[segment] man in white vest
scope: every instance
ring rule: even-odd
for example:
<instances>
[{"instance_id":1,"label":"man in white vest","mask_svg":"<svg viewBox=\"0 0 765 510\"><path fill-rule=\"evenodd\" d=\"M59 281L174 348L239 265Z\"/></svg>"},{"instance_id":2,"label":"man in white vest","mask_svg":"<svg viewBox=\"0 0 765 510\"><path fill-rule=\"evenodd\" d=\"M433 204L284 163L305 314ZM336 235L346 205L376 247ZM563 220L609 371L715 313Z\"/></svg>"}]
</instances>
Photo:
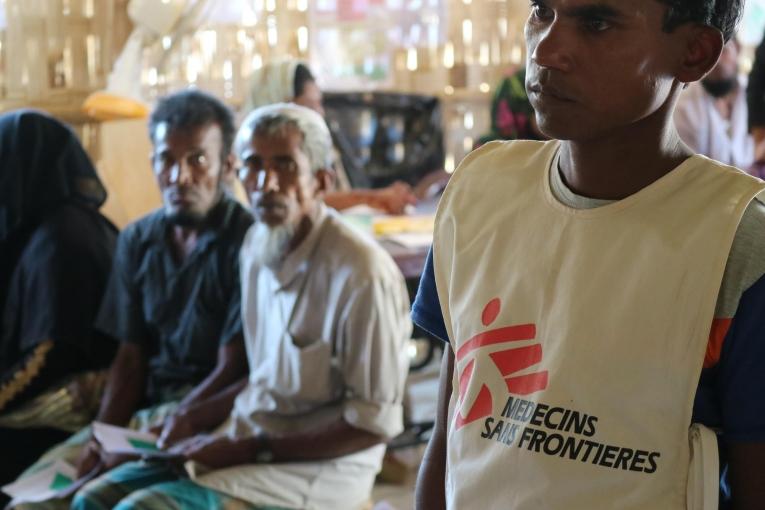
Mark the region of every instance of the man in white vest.
<instances>
[{"instance_id":1,"label":"man in white vest","mask_svg":"<svg viewBox=\"0 0 765 510\"><path fill-rule=\"evenodd\" d=\"M491 142L467 157L456 171L439 205L433 246L412 312L415 322L448 343L443 361L438 419L418 478L417 509L549 509L702 510L718 508L719 472L724 472L723 503L734 509L762 508L765 500L765 318L765 206L759 196L765 184L737 170L695 154L679 138L671 117L682 88L703 78L714 67L742 12L741 0L534 0L526 26L528 56L526 86L540 129L552 142ZM718 438L723 463L728 469L718 471Z\"/></svg>"}]
</instances>

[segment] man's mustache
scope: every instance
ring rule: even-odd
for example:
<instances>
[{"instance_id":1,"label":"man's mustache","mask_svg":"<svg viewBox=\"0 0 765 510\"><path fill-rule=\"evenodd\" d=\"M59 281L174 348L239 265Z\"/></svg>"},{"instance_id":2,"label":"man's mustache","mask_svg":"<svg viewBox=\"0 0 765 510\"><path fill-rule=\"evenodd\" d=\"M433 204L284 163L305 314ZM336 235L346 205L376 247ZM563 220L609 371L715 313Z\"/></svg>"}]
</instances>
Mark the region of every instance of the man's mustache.
<instances>
[{"instance_id":1,"label":"man's mustache","mask_svg":"<svg viewBox=\"0 0 765 510\"><path fill-rule=\"evenodd\" d=\"M180 198L182 199L199 198L199 193L195 189L191 188L179 188L173 187L165 190L165 195L171 200Z\"/></svg>"},{"instance_id":2,"label":"man's mustache","mask_svg":"<svg viewBox=\"0 0 765 510\"><path fill-rule=\"evenodd\" d=\"M258 207L268 208L277 207L285 208L288 206L287 201L277 196L273 195L266 195L257 200L256 205Z\"/></svg>"}]
</instances>

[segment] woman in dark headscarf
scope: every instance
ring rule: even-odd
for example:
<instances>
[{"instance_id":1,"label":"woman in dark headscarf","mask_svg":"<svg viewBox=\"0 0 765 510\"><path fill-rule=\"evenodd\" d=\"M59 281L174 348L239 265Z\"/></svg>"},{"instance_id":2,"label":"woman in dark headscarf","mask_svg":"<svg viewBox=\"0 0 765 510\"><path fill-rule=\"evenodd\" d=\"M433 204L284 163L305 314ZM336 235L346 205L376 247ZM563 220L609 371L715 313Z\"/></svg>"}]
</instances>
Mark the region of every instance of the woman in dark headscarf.
<instances>
[{"instance_id":1,"label":"woman in dark headscarf","mask_svg":"<svg viewBox=\"0 0 765 510\"><path fill-rule=\"evenodd\" d=\"M81 414L88 401L87 394L72 394L93 378L80 375L107 366L114 351L113 342L96 334L92 327L107 280L117 234L116 228L97 211L106 199L106 193L90 160L72 131L60 122L40 112L21 110L0 115L0 453L0 484L14 478L23 467L70 430L76 430L80 423L66 423L72 413Z\"/></svg>"}]
</instances>

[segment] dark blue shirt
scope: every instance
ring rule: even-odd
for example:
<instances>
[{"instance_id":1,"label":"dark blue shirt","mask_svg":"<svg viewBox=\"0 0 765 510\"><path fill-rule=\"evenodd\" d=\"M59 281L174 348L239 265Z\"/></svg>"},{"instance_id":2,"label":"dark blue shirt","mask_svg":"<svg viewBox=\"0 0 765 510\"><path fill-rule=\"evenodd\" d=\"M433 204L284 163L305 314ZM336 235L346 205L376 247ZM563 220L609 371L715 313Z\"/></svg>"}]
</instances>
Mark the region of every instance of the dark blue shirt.
<instances>
[{"instance_id":1,"label":"dark blue shirt","mask_svg":"<svg viewBox=\"0 0 765 510\"><path fill-rule=\"evenodd\" d=\"M225 197L210 213L207 227L200 232L195 249L180 265L175 261L168 235L171 225L161 209L128 226L119 236L112 273L96 325L100 330L122 342L139 343L149 351L149 377L146 396L149 403L159 403L182 388L197 384L215 368L219 348L242 335L240 312L239 251L244 237L252 222L250 213L231 198Z\"/></svg>"}]
</instances>

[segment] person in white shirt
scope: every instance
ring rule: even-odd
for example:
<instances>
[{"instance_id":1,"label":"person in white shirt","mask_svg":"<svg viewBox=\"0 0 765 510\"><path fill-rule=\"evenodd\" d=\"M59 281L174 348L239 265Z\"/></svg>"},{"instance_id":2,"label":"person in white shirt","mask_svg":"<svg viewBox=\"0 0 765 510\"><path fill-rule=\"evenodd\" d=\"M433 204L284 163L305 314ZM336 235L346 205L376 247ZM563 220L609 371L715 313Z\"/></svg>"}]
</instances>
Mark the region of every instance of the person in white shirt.
<instances>
[{"instance_id":1,"label":"person in white shirt","mask_svg":"<svg viewBox=\"0 0 765 510\"><path fill-rule=\"evenodd\" d=\"M129 463L85 487L74 501L73 508L198 508L248 508L358 509L367 504L376 473L380 470L386 441L403 431L403 394L408 362L405 346L411 332L408 295L402 275L389 255L378 244L344 224L336 212L321 203L332 176L330 169L331 141L327 126L315 111L293 104L277 104L257 109L244 120L234 147L243 164L240 174L257 220L248 233L241 252L242 315L250 376L185 415L169 451L184 460L191 479L180 478L168 463Z\"/></svg>"},{"instance_id":2,"label":"person in white shirt","mask_svg":"<svg viewBox=\"0 0 765 510\"><path fill-rule=\"evenodd\" d=\"M681 95L674 113L675 124L682 139L693 150L710 158L746 171L750 168L755 159L754 142L748 131L748 116L746 96L747 78L739 74L738 61L740 46L735 37L725 45L721 57L714 69L701 81L690 84Z\"/></svg>"}]
</instances>

